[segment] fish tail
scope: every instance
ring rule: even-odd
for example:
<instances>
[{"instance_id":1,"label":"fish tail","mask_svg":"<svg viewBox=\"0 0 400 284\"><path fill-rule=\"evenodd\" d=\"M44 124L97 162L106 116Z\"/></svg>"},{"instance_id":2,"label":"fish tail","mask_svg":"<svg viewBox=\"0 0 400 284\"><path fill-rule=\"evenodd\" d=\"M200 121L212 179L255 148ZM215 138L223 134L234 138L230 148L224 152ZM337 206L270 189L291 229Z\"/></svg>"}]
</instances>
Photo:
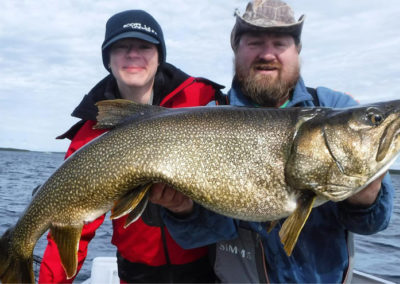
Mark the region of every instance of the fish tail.
<instances>
[{"instance_id":1,"label":"fish tail","mask_svg":"<svg viewBox=\"0 0 400 284\"><path fill-rule=\"evenodd\" d=\"M3 235L0 240L0 279L2 283L35 283L35 280L33 270L33 255L28 259L23 259L25 258L15 256L10 254L9 244L10 244L12 233L12 229L8 229Z\"/></svg>"}]
</instances>

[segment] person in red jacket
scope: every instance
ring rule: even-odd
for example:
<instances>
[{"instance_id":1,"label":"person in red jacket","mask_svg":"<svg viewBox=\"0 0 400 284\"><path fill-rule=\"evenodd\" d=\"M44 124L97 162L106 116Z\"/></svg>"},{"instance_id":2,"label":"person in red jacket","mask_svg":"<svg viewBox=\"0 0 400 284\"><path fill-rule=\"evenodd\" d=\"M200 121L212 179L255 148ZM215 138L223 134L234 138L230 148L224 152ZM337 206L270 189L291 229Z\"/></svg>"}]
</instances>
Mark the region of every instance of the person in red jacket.
<instances>
[{"instance_id":1,"label":"person in red jacket","mask_svg":"<svg viewBox=\"0 0 400 284\"><path fill-rule=\"evenodd\" d=\"M166 62L166 49L161 28L155 19L143 10L127 10L114 15L107 21L105 37L102 47L103 65L111 73L98 83L84 98L71 115L82 119L59 138L71 138L71 144L66 154L66 158L90 141L105 131L92 129L96 121L97 110L95 103L101 100L122 98L145 104L159 105L172 108L206 105L210 101L220 92L221 86L205 79L192 77ZM122 282L215 282L215 276L208 260L208 251L206 247L187 250L181 248L171 237L161 220L158 205L149 203L141 218L124 229L125 217L113 221L113 233L112 242L117 248L118 273ZM57 247L49 233L48 242L41 264L38 283L72 282L73 278L68 280L61 264ZM86 258L89 241L94 237L96 229L101 225L105 217L104 215L83 227L78 254L78 272ZM158 192L166 186L162 184L154 184L153 191Z\"/></svg>"}]
</instances>

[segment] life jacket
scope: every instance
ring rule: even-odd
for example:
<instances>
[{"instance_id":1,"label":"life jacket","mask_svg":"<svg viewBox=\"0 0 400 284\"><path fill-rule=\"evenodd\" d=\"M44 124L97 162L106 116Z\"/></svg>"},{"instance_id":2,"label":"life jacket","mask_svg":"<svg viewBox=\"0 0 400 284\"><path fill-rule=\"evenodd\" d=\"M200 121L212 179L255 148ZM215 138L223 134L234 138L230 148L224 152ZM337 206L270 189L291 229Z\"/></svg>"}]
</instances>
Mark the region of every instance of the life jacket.
<instances>
[{"instance_id":1,"label":"life jacket","mask_svg":"<svg viewBox=\"0 0 400 284\"><path fill-rule=\"evenodd\" d=\"M113 221L113 233L112 242L117 248L118 268L120 279L127 282L215 282L214 274L211 266L208 262L208 247L185 250L174 241L160 218L158 205L150 204L140 219L124 229L126 216ZM215 95L224 87L206 79L191 77L169 64L165 64L161 69L161 74L155 82L153 104L158 104L165 107L172 108L202 106L215 99ZM95 104L98 100L113 99L112 93L113 77L109 75L96 85L84 98L80 104L74 111L72 115L82 119L57 139L68 138L72 140L65 157L67 157L96 137L106 131L93 129L97 112ZM81 267L86 256L89 241L94 237L95 231L104 220L104 215L84 226L78 252L78 272ZM49 243L42 261L42 266L54 273L62 273L62 269L51 268L59 259L58 253L54 251L55 245L49 237ZM39 281L43 282L51 280L46 275L45 269L41 268ZM66 281L64 272L64 278L55 277L53 281Z\"/></svg>"}]
</instances>

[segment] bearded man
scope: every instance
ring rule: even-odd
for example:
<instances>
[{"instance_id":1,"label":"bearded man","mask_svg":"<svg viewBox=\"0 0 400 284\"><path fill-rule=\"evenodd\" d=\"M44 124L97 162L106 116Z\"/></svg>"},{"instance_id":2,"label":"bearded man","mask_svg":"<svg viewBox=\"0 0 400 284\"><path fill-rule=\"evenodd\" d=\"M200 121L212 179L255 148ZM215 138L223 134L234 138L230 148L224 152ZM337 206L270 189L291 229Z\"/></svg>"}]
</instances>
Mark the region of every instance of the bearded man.
<instances>
[{"instance_id":1,"label":"bearded man","mask_svg":"<svg viewBox=\"0 0 400 284\"><path fill-rule=\"evenodd\" d=\"M242 91L243 95L250 99L250 103L266 107L279 107L289 100L300 77L300 68L299 59L300 45L296 38L288 34L284 34L264 32L250 32L242 34L239 41L237 32L234 35L233 44L233 48L235 52L235 76L233 88L237 88ZM242 29L239 24L238 30Z\"/></svg>"},{"instance_id":2,"label":"bearded man","mask_svg":"<svg viewBox=\"0 0 400 284\"><path fill-rule=\"evenodd\" d=\"M352 267L352 232L362 234L372 234L386 228L392 212L394 189L388 175L377 179L363 190L342 202L329 202L313 209L301 233L291 256L286 255L279 237L279 231L284 220L280 220L271 231L267 233L268 223L238 221L207 210L170 188L153 189L151 200L162 205L168 209L163 211L163 219L174 239L184 248L191 248L214 244L215 258L214 269L221 282L250 283L270 282L275 283L329 283L350 282ZM338 108L356 105L356 101L347 95L322 87L316 89L306 88L300 73L301 32L304 20L304 15L295 21L291 7L279 0L255 0L249 3L243 15L236 14L236 22L231 35L231 43L234 53L235 75L227 97L220 99L218 104L229 104L237 106L274 107L311 107L317 105Z\"/></svg>"}]
</instances>

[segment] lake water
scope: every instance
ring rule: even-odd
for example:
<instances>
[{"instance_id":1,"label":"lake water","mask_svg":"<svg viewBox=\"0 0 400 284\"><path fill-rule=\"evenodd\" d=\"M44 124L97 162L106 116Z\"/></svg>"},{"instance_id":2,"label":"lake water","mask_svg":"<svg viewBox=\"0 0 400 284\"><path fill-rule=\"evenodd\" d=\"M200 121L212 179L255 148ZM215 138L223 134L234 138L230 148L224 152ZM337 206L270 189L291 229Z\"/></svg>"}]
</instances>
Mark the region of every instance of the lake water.
<instances>
[{"instance_id":1,"label":"lake water","mask_svg":"<svg viewBox=\"0 0 400 284\"><path fill-rule=\"evenodd\" d=\"M0 234L16 223L21 213L30 201L33 188L45 181L63 161L64 154L58 153L30 152L0 151ZM355 268L364 272L374 274L400 284L400 175L392 174L392 180L396 189L395 208L389 227L384 231L371 236L364 236L356 235L356 249ZM92 259L97 256L115 256L116 251L114 246L110 243L112 231L111 221L107 217L102 226L97 230L95 238L90 242L88 256L81 271L75 279L78 283L90 277L90 271ZM45 234L38 242L33 255L41 257L47 243ZM400 169L400 160L393 164L393 168Z\"/></svg>"}]
</instances>

